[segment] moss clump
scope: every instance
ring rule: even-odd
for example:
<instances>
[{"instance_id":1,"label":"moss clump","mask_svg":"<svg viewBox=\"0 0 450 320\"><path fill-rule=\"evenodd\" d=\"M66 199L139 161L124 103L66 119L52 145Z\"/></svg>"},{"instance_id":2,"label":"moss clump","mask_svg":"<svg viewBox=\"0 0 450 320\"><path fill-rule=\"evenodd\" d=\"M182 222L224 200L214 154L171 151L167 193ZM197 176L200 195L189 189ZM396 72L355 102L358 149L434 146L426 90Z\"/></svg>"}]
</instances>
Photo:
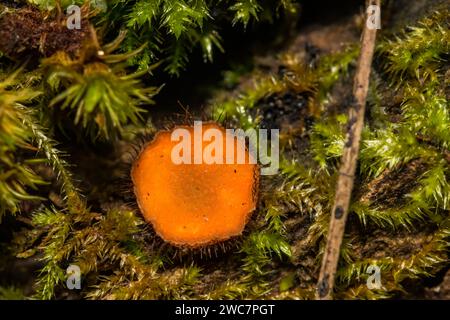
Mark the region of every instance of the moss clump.
<instances>
[{"instance_id":1,"label":"moss clump","mask_svg":"<svg viewBox=\"0 0 450 320\"><path fill-rule=\"evenodd\" d=\"M30 165L33 161L19 159L17 155L18 150L34 149L31 143L33 137L32 132L25 127L22 120L24 115L30 114L24 104L29 103L41 93L25 88L20 88L16 81L18 70L0 83L0 164L0 220L8 212L14 214L20 211L20 203L25 200L31 201L41 199L41 197L29 194L29 190L36 190L39 185L45 182L35 173Z\"/></svg>"}]
</instances>

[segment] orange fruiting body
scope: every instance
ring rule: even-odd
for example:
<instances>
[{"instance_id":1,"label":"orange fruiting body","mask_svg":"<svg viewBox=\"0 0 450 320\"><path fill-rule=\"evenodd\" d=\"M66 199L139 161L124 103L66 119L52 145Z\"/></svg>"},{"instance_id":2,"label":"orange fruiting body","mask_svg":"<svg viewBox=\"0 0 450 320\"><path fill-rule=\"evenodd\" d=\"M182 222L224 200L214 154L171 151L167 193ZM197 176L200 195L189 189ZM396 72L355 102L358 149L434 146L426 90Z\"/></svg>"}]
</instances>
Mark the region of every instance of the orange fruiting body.
<instances>
[{"instance_id":1,"label":"orange fruiting body","mask_svg":"<svg viewBox=\"0 0 450 320\"><path fill-rule=\"evenodd\" d=\"M173 162L172 151L179 142L170 140L173 130L183 128L194 136L194 126L177 127L170 131L159 132L151 142L145 146L132 167L131 176L133 182L135 195L140 209L146 221L150 222L158 235L166 241L176 246L199 247L220 242L241 234L251 214L256 208L256 195L259 177L258 164L250 163L252 158L245 146L245 142L231 135L223 128L213 123L205 123L201 125L203 133L211 128L219 130L222 134L223 140L223 145L234 149L234 155L238 154L238 150L245 150L245 163L239 164L235 155L234 161L226 163L225 151L223 155L223 164L211 163L194 164L194 151L191 155L192 162L177 164ZM203 141L201 147L203 152L213 140ZM194 149L194 137L190 144Z\"/></svg>"}]
</instances>

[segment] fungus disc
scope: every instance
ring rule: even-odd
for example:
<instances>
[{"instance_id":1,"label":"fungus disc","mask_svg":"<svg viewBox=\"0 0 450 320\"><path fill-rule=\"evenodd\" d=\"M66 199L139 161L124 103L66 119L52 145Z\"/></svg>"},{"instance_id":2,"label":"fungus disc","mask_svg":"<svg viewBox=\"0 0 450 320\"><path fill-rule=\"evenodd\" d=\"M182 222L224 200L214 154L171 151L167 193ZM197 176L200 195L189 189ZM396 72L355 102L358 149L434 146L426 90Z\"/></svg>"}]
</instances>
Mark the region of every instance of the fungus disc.
<instances>
[{"instance_id":1,"label":"fungus disc","mask_svg":"<svg viewBox=\"0 0 450 320\"><path fill-rule=\"evenodd\" d=\"M158 235L168 242L180 246L198 247L219 242L241 234L251 214L256 208L256 193L259 174L257 164L249 163L252 158L245 146L245 142L234 137L223 128L213 123L202 124L203 133L210 128L218 129L222 134L223 147L227 145L228 134L228 145L234 147L234 161L230 164L226 164L226 156L224 151L223 158L224 164L193 164L194 150L194 127L178 127L170 131L163 131L157 134L153 141L146 145L133 165L131 175L138 204L146 220L152 224ZM175 164L172 160L172 150L180 142L171 140L171 133L178 128L184 128L189 132L192 138L189 142L192 148L190 164ZM245 152L245 163L241 164L236 163L239 148ZM203 152L210 142L203 141L201 148Z\"/></svg>"}]
</instances>

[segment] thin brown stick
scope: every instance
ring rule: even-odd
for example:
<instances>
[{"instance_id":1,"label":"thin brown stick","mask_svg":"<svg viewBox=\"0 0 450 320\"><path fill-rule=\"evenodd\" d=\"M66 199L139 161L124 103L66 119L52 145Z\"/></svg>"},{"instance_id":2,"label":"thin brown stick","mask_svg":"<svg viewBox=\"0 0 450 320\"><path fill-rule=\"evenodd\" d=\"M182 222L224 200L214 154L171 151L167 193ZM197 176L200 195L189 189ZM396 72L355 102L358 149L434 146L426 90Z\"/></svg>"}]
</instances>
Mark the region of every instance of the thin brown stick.
<instances>
[{"instance_id":1,"label":"thin brown stick","mask_svg":"<svg viewBox=\"0 0 450 320\"><path fill-rule=\"evenodd\" d=\"M354 79L353 90L353 100L349 110L349 118L347 126L347 134L336 188L336 192L331 217L326 247L323 258L317 289L317 298L326 300L331 299L334 286L336 272L342 240L343 238L350 200L354 182L354 178L360 145L360 140L364 122L365 106L369 83L369 78L374 50L376 37L376 28L369 28L365 24L362 36L361 45L361 50ZM367 5L377 5L380 9L380 0L370 0Z\"/></svg>"}]
</instances>

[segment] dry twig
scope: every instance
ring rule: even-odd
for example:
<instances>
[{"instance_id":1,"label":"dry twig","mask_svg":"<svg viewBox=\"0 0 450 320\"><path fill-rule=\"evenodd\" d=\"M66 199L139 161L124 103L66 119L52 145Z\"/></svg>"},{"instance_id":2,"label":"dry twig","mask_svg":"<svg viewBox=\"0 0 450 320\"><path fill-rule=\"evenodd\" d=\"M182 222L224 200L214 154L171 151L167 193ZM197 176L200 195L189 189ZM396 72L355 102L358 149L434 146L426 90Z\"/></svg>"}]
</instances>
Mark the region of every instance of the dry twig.
<instances>
[{"instance_id":1,"label":"dry twig","mask_svg":"<svg viewBox=\"0 0 450 320\"><path fill-rule=\"evenodd\" d=\"M331 216L326 248L324 254L317 289L317 299L331 299L334 285L341 244L343 238L350 200L354 182L354 178L360 145L361 132L363 128L366 99L368 90L370 70L374 51L376 36L376 28L369 28L366 24L362 35L361 50L359 58L353 86L353 96L352 103L349 110L349 118L347 126L347 135L342 157L338 181L337 182L335 198ZM369 0L368 4L380 7L380 0Z\"/></svg>"}]
</instances>

